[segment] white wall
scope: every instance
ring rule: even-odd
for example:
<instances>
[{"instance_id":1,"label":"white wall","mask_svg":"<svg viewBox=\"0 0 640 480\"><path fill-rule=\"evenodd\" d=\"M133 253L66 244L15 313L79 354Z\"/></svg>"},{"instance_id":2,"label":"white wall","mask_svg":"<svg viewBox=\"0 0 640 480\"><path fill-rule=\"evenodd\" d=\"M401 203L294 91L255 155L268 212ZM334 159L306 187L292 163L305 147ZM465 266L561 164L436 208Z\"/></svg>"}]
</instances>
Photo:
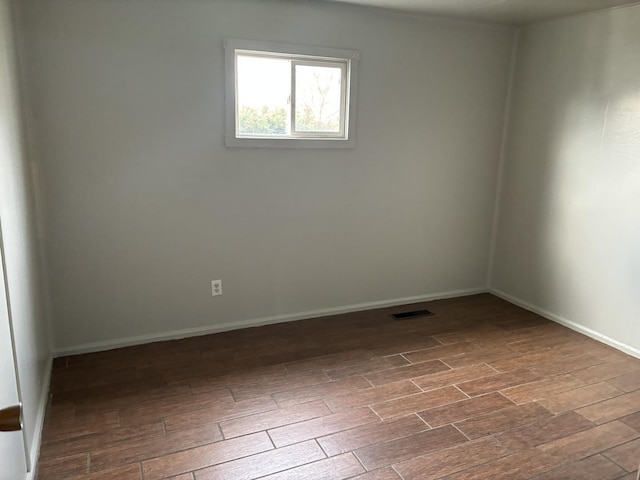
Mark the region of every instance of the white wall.
<instances>
[{"instance_id":1,"label":"white wall","mask_svg":"<svg viewBox=\"0 0 640 480\"><path fill-rule=\"evenodd\" d=\"M30 78L47 179L52 294L55 320L55 346L59 350L184 329L207 328L250 320L445 292L485 289L499 143L512 35L511 29L459 22L432 20L340 5L274 0L197 1L153 0L27 0L25 4ZM360 50L357 149L336 151L228 149L223 146L224 95L223 40L225 36L356 49ZM211 298L209 281L223 278L224 296Z\"/></svg>"},{"instance_id":2,"label":"white wall","mask_svg":"<svg viewBox=\"0 0 640 480\"><path fill-rule=\"evenodd\" d=\"M630 352L640 355L640 30L640 5L607 12L545 23L526 29L521 33L509 145L506 159L492 288L544 311L551 316L613 343L623 343Z\"/></svg>"},{"instance_id":3,"label":"white wall","mask_svg":"<svg viewBox=\"0 0 640 480\"><path fill-rule=\"evenodd\" d=\"M13 24L9 0L0 0L0 214L5 254L7 282L14 335L19 384L24 408L24 427L32 461L37 453L40 431L48 389L51 345L49 340L46 292L43 280L43 264L41 254L41 239L37 229L35 184L40 165L28 157L22 130L22 112L15 53L18 49L13 34Z\"/></svg>"}]
</instances>

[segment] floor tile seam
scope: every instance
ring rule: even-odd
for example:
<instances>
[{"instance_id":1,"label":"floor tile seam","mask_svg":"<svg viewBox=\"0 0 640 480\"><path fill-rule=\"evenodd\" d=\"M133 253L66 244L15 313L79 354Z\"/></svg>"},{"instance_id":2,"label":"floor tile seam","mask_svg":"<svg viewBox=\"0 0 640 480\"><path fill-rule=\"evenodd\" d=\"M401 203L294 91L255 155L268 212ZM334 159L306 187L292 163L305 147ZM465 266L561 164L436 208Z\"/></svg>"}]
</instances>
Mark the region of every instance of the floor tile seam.
<instances>
[{"instance_id":1,"label":"floor tile seam","mask_svg":"<svg viewBox=\"0 0 640 480\"><path fill-rule=\"evenodd\" d=\"M394 464L389 467L397 474L400 479L401 480L405 480L405 478L397 469L395 464Z\"/></svg>"},{"instance_id":2,"label":"floor tile seam","mask_svg":"<svg viewBox=\"0 0 640 480\"><path fill-rule=\"evenodd\" d=\"M460 401L468 400L468 399L472 398L472 396L463 391L458 385L455 384L451 385L451 386L461 392L467 398L459 400ZM449 404L456 403L458 402L453 402ZM449 405L448 403L447 405Z\"/></svg>"},{"instance_id":3,"label":"floor tile seam","mask_svg":"<svg viewBox=\"0 0 640 480\"><path fill-rule=\"evenodd\" d=\"M599 454L614 464L619 467L627 473L631 473L635 472L635 468L632 470L628 470L613 459L606 455L607 454L603 452L599 452L596 454Z\"/></svg>"}]
</instances>

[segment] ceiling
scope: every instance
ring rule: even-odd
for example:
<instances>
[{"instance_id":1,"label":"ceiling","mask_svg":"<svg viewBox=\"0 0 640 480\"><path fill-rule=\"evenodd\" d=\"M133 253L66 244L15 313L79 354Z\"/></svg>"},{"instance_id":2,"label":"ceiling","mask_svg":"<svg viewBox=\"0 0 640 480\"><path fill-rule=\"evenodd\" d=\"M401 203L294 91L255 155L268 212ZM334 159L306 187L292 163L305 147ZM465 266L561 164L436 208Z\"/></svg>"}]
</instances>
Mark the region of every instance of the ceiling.
<instances>
[{"instance_id":1,"label":"ceiling","mask_svg":"<svg viewBox=\"0 0 640 480\"><path fill-rule=\"evenodd\" d=\"M337 2L363 5L413 13L501 23L515 25L525 25L555 18L579 14L621 6L640 3L636 0L330 0Z\"/></svg>"}]
</instances>

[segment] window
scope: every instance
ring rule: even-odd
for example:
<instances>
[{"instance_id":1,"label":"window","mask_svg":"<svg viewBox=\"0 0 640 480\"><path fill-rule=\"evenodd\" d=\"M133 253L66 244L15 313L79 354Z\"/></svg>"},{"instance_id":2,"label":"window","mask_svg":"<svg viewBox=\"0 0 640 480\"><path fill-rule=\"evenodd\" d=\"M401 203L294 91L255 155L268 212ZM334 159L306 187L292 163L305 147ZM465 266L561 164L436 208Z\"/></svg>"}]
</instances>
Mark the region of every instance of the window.
<instances>
[{"instance_id":1,"label":"window","mask_svg":"<svg viewBox=\"0 0 640 480\"><path fill-rule=\"evenodd\" d=\"M349 50L227 39L225 45L227 85L225 146L256 147L343 148L355 147L355 83L358 52Z\"/></svg>"}]
</instances>

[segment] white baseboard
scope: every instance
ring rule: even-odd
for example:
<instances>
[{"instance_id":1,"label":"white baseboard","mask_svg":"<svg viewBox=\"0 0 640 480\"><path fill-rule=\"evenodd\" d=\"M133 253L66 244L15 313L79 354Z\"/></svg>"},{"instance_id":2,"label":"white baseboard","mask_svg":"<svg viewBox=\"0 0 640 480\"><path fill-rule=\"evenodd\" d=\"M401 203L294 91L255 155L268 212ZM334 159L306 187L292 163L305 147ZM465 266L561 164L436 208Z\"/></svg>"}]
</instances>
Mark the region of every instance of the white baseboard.
<instances>
[{"instance_id":1,"label":"white baseboard","mask_svg":"<svg viewBox=\"0 0 640 480\"><path fill-rule=\"evenodd\" d=\"M509 302L569 328L635 357L640 358L640 350L625 344L584 326L520 299L495 288L490 288L488 292Z\"/></svg>"},{"instance_id":2,"label":"white baseboard","mask_svg":"<svg viewBox=\"0 0 640 480\"><path fill-rule=\"evenodd\" d=\"M48 360L40 394L38 409L36 420L34 427L34 436L30 446L28 454L30 458L30 470L27 474L26 480L36 480L37 476L37 462L39 457L45 418L46 410L48 403L52 370L53 356L50 356Z\"/></svg>"},{"instance_id":3,"label":"white baseboard","mask_svg":"<svg viewBox=\"0 0 640 480\"><path fill-rule=\"evenodd\" d=\"M465 296L482 293L487 293L487 288L465 289L408 297L363 303L317 310L258 318L194 328L178 330L90 343L54 349L53 353L54 357L94 352L129 346L161 341L191 337L239 329L327 316L386 307Z\"/></svg>"}]
</instances>

